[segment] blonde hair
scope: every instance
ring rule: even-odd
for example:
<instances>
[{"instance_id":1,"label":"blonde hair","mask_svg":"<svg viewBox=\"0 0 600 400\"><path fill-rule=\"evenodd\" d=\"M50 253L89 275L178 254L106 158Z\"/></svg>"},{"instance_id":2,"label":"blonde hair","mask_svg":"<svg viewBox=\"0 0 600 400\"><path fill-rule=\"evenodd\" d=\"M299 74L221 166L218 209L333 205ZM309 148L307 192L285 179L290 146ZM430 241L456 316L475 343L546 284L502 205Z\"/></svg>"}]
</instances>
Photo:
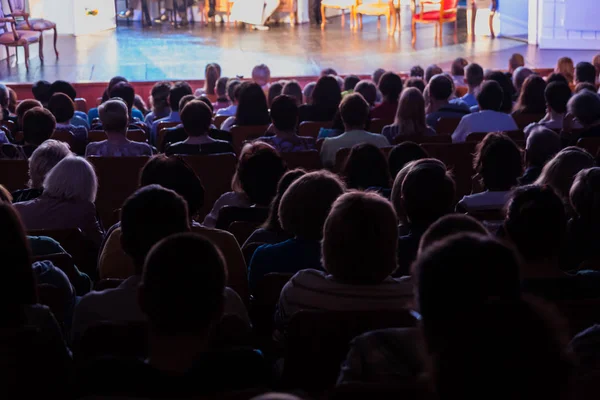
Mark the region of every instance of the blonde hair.
<instances>
[{"instance_id":1,"label":"blonde hair","mask_svg":"<svg viewBox=\"0 0 600 400\"><path fill-rule=\"evenodd\" d=\"M574 64L572 59L568 57L562 57L558 59L554 72L562 75L566 78L569 83L572 83L574 79L574 75L575 71Z\"/></svg>"},{"instance_id":2,"label":"blonde hair","mask_svg":"<svg viewBox=\"0 0 600 400\"><path fill-rule=\"evenodd\" d=\"M394 124L399 126L402 135L424 135L427 128L425 116L425 102L423 94L416 88L411 87L404 90L400 97Z\"/></svg>"},{"instance_id":3,"label":"blonde hair","mask_svg":"<svg viewBox=\"0 0 600 400\"><path fill-rule=\"evenodd\" d=\"M44 195L65 200L76 200L94 202L96 198L98 184L96 174L94 168L86 159L76 156L63 158L48 174L43 182Z\"/></svg>"},{"instance_id":4,"label":"blonde hair","mask_svg":"<svg viewBox=\"0 0 600 400\"><path fill-rule=\"evenodd\" d=\"M71 151L68 144L53 139L49 139L44 142L34 150L29 160L29 175L30 179L27 185L31 188L41 188L46 176L51 169L64 158L72 155Z\"/></svg>"}]
</instances>

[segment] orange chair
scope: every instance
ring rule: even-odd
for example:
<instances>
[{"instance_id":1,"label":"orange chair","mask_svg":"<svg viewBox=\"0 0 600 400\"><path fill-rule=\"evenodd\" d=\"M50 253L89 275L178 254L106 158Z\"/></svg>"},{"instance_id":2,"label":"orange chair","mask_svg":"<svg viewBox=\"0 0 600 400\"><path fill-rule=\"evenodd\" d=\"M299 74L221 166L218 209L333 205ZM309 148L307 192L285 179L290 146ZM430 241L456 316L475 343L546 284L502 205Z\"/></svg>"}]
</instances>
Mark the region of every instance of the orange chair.
<instances>
[{"instance_id":1,"label":"orange chair","mask_svg":"<svg viewBox=\"0 0 600 400\"><path fill-rule=\"evenodd\" d=\"M226 119L230 117L228 116L215 116L214 119L214 124L218 130L221 126Z\"/></svg>"},{"instance_id":2,"label":"orange chair","mask_svg":"<svg viewBox=\"0 0 600 400\"><path fill-rule=\"evenodd\" d=\"M40 38L44 35L44 31L53 30L54 34L54 49L57 60L59 57L59 53L57 49L57 32L56 23L40 18L30 18L29 13L26 12L26 5L24 0L8 0L8 4L11 11L11 17L18 17L15 20L17 30L32 31L40 34ZM41 58L43 61L42 49L43 45L43 41L40 39L40 52Z\"/></svg>"},{"instance_id":3,"label":"orange chair","mask_svg":"<svg viewBox=\"0 0 600 400\"><path fill-rule=\"evenodd\" d=\"M321 29L324 29L327 23L326 16L326 8L330 8L337 9L341 10L341 20L342 28L345 24L345 10L350 10L350 28L356 27L356 15L355 11L358 4L358 0L321 0L321 17L322 21L321 25Z\"/></svg>"},{"instance_id":4,"label":"orange chair","mask_svg":"<svg viewBox=\"0 0 600 400\"><path fill-rule=\"evenodd\" d=\"M466 140L468 142L473 142L477 143L482 141L488 134L490 132L474 132L467 135ZM519 130L514 131L508 131L502 132L516 142L524 142L524 133Z\"/></svg>"},{"instance_id":5,"label":"orange chair","mask_svg":"<svg viewBox=\"0 0 600 400\"><path fill-rule=\"evenodd\" d=\"M61 131L56 131L52 134L51 139L67 143L71 148L73 148L74 138L74 134L68 131L60 130Z\"/></svg>"},{"instance_id":6,"label":"orange chair","mask_svg":"<svg viewBox=\"0 0 600 400\"><path fill-rule=\"evenodd\" d=\"M381 29L381 16L386 17L387 29L387 33L392 36L398 28L401 32L400 23L400 5L398 0L396 5L394 0L359 1L359 3L355 10L357 16L358 28L362 30L363 28L363 15L372 16L378 16L377 25L378 30Z\"/></svg>"},{"instance_id":7,"label":"orange chair","mask_svg":"<svg viewBox=\"0 0 600 400\"><path fill-rule=\"evenodd\" d=\"M296 24L297 19L297 11L298 7L297 0L281 0L279 5L275 12L276 13L285 13L289 14L290 20L290 25L293 26Z\"/></svg>"},{"instance_id":8,"label":"orange chair","mask_svg":"<svg viewBox=\"0 0 600 400\"><path fill-rule=\"evenodd\" d=\"M86 113L88 112L87 102L85 98L76 98L75 101L74 100L76 110Z\"/></svg>"},{"instance_id":9,"label":"orange chair","mask_svg":"<svg viewBox=\"0 0 600 400\"><path fill-rule=\"evenodd\" d=\"M137 142L147 143L147 135L145 131L141 129L128 129L127 134L127 138L132 141Z\"/></svg>"},{"instance_id":10,"label":"orange chair","mask_svg":"<svg viewBox=\"0 0 600 400\"><path fill-rule=\"evenodd\" d=\"M105 132L101 130L92 130L88 131L88 142L90 143L99 142L107 139Z\"/></svg>"},{"instance_id":11,"label":"orange chair","mask_svg":"<svg viewBox=\"0 0 600 400\"><path fill-rule=\"evenodd\" d=\"M179 122L162 122L158 124L157 129L156 146L158 149L162 149L165 133L166 135L166 128L170 128L176 126L180 124Z\"/></svg>"},{"instance_id":12,"label":"orange chair","mask_svg":"<svg viewBox=\"0 0 600 400\"><path fill-rule=\"evenodd\" d=\"M333 126L331 121L324 122L316 121L305 121L299 124L299 136L303 136L317 138L321 128L325 128L329 129Z\"/></svg>"},{"instance_id":13,"label":"orange chair","mask_svg":"<svg viewBox=\"0 0 600 400\"><path fill-rule=\"evenodd\" d=\"M454 22L455 35L457 31L457 8L458 0L439 0L437 1L421 0L417 6L416 0L412 0L411 2L412 20L411 18L412 44L414 48L416 41L416 27L417 23L430 24L436 24L435 39L436 44L442 45L442 24L449 22ZM433 9L436 8L435 10L427 11L429 9ZM418 7L420 10L416 11Z\"/></svg>"},{"instance_id":14,"label":"orange chair","mask_svg":"<svg viewBox=\"0 0 600 400\"><path fill-rule=\"evenodd\" d=\"M39 57L42 63L44 59L43 50L43 35L39 32L30 31L30 30L17 29L17 23L13 16L9 17L5 16L2 6L2 2L0 2L0 45L4 46L6 50L6 59L8 67L10 67L10 58L9 47L13 47L16 49L23 46L24 52L26 70L29 71L29 46L35 43L39 43ZM18 57L18 52L15 50L15 57Z\"/></svg>"},{"instance_id":15,"label":"orange chair","mask_svg":"<svg viewBox=\"0 0 600 400\"><path fill-rule=\"evenodd\" d=\"M234 125L231 129L232 140L232 144L236 154L239 154L245 142L264 136L268 128L268 125L244 126L240 126Z\"/></svg>"},{"instance_id":16,"label":"orange chair","mask_svg":"<svg viewBox=\"0 0 600 400\"><path fill-rule=\"evenodd\" d=\"M282 158L283 158L287 165L288 169L302 168L308 171L312 171L322 169L322 165L318 150L311 150L310 151L294 152L287 152L281 153Z\"/></svg>"},{"instance_id":17,"label":"orange chair","mask_svg":"<svg viewBox=\"0 0 600 400\"><path fill-rule=\"evenodd\" d=\"M388 121L376 118L371 120L366 130L373 133L378 133L380 134L385 126L393 124L393 121Z\"/></svg>"},{"instance_id":18,"label":"orange chair","mask_svg":"<svg viewBox=\"0 0 600 400\"><path fill-rule=\"evenodd\" d=\"M0 184L6 187L9 191L13 191L27 188L27 183L29 179L29 168L27 160L0 160Z\"/></svg>"},{"instance_id":19,"label":"orange chair","mask_svg":"<svg viewBox=\"0 0 600 400\"><path fill-rule=\"evenodd\" d=\"M456 89L455 93L457 97L461 97L465 96L468 92L468 87L464 86L457 86Z\"/></svg>"},{"instance_id":20,"label":"orange chair","mask_svg":"<svg viewBox=\"0 0 600 400\"><path fill-rule=\"evenodd\" d=\"M518 127L518 129L522 130L529 125L533 123L537 123L539 121L543 118L544 118L544 114L519 114L517 115L513 115L513 118Z\"/></svg>"}]
</instances>

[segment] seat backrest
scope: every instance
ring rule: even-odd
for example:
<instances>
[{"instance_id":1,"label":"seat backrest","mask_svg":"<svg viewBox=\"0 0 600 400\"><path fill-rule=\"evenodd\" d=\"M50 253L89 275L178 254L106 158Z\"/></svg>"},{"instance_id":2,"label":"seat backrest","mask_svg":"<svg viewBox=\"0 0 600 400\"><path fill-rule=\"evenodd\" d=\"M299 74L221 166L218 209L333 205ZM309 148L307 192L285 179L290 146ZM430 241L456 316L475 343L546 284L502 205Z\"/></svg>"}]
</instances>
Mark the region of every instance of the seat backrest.
<instances>
[{"instance_id":1,"label":"seat backrest","mask_svg":"<svg viewBox=\"0 0 600 400\"><path fill-rule=\"evenodd\" d=\"M258 242L251 242L253 243L241 244L243 245L242 250L243 255L247 265L249 265L252 257L254 254L257 248L261 246L266 243Z\"/></svg>"},{"instance_id":2,"label":"seat backrest","mask_svg":"<svg viewBox=\"0 0 600 400\"><path fill-rule=\"evenodd\" d=\"M343 169L347 159L351 151L351 148L341 148L336 153L335 162L333 172L340 173ZM379 148L387 159L390 151L391 151L392 147Z\"/></svg>"},{"instance_id":3,"label":"seat backrest","mask_svg":"<svg viewBox=\"0 0 600 400\"><path fill-rule=\"evenodd\" d=\"M393 121L389 121L381 119L375 118L370 120L367 131L368 131L372 133L381 133L384 127L393 123Z\"/></svg>"},{"instance_id":4,"label":"seat backrest","mask_svg":"<svg viewBox=\"0 0 600 400\"><path fill-rule=\"evenodd\" d=\"M308 171L312 171L322 169L322 165L318 150L311 150L310 151L292 152L286 152L280 153L286 164L289 169L301 168Z\"/></svg>"},{"instance_id":5,"label":"seat backrest","mask_svg":"<svg viewBox=\"0 0 600 400\"><path fill-rule=\"evenodd\" d=\"M435 127L437 135L451 135L455 131L459 124L462 118L450 117L442 117L437 120Z\"/></svg>"},{"instance_id":6,"label":"seat backrest","mask_svg":"<svg viewBox=\"0 0 600 400\"><path fill-rule=\"evenodd\" d=\"M4 120L0 122L1 125L6 128L13 134L14 134L17 128L15 123L11 120Z\"/></svg>"},{"instance_id":7,"label":"seat backrest","mask_svg":"<svg viewBox=\"0 0 600 400\"><path fill-rule=\"evenodd\" d=\"M17 190L24 189L27 187L27 183L29 179L29 166L27 160L0 160L0 183L7 188L10 192Z\"/></svg>"},{"instance_id":8,"label":"seat backrest","mask_svg":"<svg viewBox=\"0 0 600 400\"><path fill-rule=\"evenodd\" d=\"M156 146L158 149L162 149L163 145L164 137L166 133L166 128L169 128L174 127L180 124L179 122L160 122L157 126L157 131L156 129L157 134L156 141Z\"/></svg>"},{"instance_id":9,"label":"seat backrest","mask_svg":"<svg viewBox=\"0 0 600 400\"><path fill-rule=\"evenodd\" d=\"M111 356L129 358L144 358L147 354L147 328L145 323L125 323L103 322L87 328L79 339L73 344L73 351L74 359L78 364L87 362L103 356Z\"/></svg>"},{"instance_id":10,"label":"seat backrest","mask_svg":"<svg viewBox=\"0 0 600 400\"><path fill-rule=\"evenodd\" d=\"M38 284L37 288L39 303L49 307L58 322L62 325L65 321L66 313L69 301L69 295L64 288L59 288L50 284Z\"/></svg>"},{"instance_id":11,"label":"seat backrest","mask_svg":"<svg viewBox=\"0 0 600 400\"><path fill-rule=\"evenodd\" d=\"M215 116L214 118L214 122L213 122L217 129L220 129L221 126L226 119L230 117L225 115L221 115L219 116Z\"/></svg>"},{"instance_id":12,"label":"seat backrest","mask_svg":"<svg viewBox=\"0 0 600 400\"><path fill-rule=\"evenodd\" d=\"M240 154L242 148L245 142L264 136L267 129L268 129L268 125L244 126L240 126L234 125L230 130L232 137L232 145L236 153L236 154Z\"/></svg>"},{"instance_id":13,"label":"seat backrest","mask_svg":"<svg viewBox=\"0 0 600 400\"><path fill-rule=\"evenodd\" d=\"M318 135L321 128L326 128L328 129L332 127L332 121L305 121L299 124L299 136L303 136L312 137L316 139Z\"/></svg>"},{"instance_id":14,"label":"seat backrest","mask_svg":"<svg viewBox=\"0 0 600 400\"><path fill-rule=\"evenodd\" d=\"M132 141L137 142L147 143L147 135L145 131L141 129L128 129L127 134L127 138Z\"/></svg>"},{"instance_id":15,"label":"seat backrest","mask_svg":"<svg viewBox=\"0 0 600 400\"><path fill-rule=\"evenodd\" d=\"M600 299L585 299L583 300L565 300L556 302L556 306L569 323L570 337L595 324L600 324Z\"/></svg>"},{"instance_id":16,"label":"seat backrest","mask_svg":"<svg viewBox=\"0 0 600 400\"><path fill-rule=\"evenodd\" d=\"M279 300L280 294L283 288L293 275L289 273L268 273L257 282L253 292L253 296L250 309L249 308L250 315L257 338L270 338L274 329L274 315L276 306Z\"/></svg>"},{"instance_id":17,"label":"seat backrest","mask_svg":"<svg viewBox=\"0 0 600 400\"><path fill-rule=\"evenodd\" d=\"M258 222L244 221L235 221L230 224L227 230L228 231L233 234L237 241L241 244L245 243L246 239L263 223Z\"/></svg>"},{"instance_id":18,"label":"seat backrest","mask_svg":"<svg viewBox=\"0 0 600 400\"><path fill-rule=\"evenodd\" d=\"M231 153L223 154L192 156L181 156L196 173L199 177L205 189L204 206L199 210L198 219L201 222L211 209L215 201L223 194L231 190L231 182L236 170L237 160L236 156Z\"/></svg>"},{"instance_id":19,"label":"seat backrest","mask_svg":"<svg viewBox=\"0 0 600 400\"><path fill-rule=\"evenodd\" d=\"M316 311L301 311L293 315L286 333L286 342L283 377L285 384L298 385L302 388L308 390L325 388L335 383L339 372L340 364L346 356L349 349L349 344L353 338L366 332L379 329L389 328L412 327L416 325L416 319L409 310L392 311L386 310L370 311L348 311L338 312Z\"/></svg>"},{"instance_id":20,"label":"seat backrest","mask_svg":"<svg viewBox=\"0 0 600 400\"><path fill-rule=\"evenodd\" d=\"M544 114L525 114L523 113L512 117L514 120L519 129L522 130L526 127L532 123L535 123L539 121L543 118L544 118Z\"/></svg>"},{"instance_id":21,"label":"seat backrest","mask_svg":"<svg viewBox=\"0 0 600 400\"><path fill-rule=\"evenodd\" d=\"M73 147L74 137L73 133L69 131L59 130L60 131L55 131L51 136L50 138L59 141L67 143L71 148Z\"/></svg>"},{"instance_id":22,"label":"seat backrest","mask_svg":"<svg viewBox=\"0 0 600 400\"><path fill-rule=\"evenodd\" d=\"M92 130L88 131L88 142L92 143L95 142L99 142L107 139L107 137L105 132L101 130Z\"/></svg>"},{"instance_id":23,"label":"seat backrest","mask_svg":"<svg viewBox=\"0 0 600 400\"><path fill-rule=\"evenodd\" d=\"M82 112L87 113L88 109L87 104L87 102L85 98L75 98L75 102L74 100L75 106L77 111L81 111Z\"/></svg>"},{"instance_id":24,"label":"seat backrest","mask_svg":"<svg viewBox=\"0 0 600 400\"><path fill-rule=\"evenodd\" d=\"M458 200L472 191L472 183L471 179L474 174L473 163L473 156L475 151L476 143L472 142L466 142L464 143L442 144L436 144L426 143L421 145L431 157L439 159L445 164L447 168L453 172L453 176L456 184L456 195Z\"/></svg>"},{"instance_id":25,"label":"seat backrest","mask_svg":"<svg viewBox=\"0 0 600 400\"><path fill-rule=\"evenodd\" d=\"M72 284L78 279L79 275L75 269L75 265L73 259L70 254L66 253L56 253L54 254L36 256L32 258L32 262L43 261L51 261L55 267L59 268L68 278Z\"/></svg>"},{"instance_id":26,"label":"seat backrest","mask_svg":"<svg viewBox=\"0 0 600 400\"><path fill-rule=\"evenodd\" d=\"M435 143L448 144L452 142L452 139L450 135L442 135L426 136L422 135L414 136L406 136L400 135L395 138L395 145L399 144L403 142L413 142L418 144L427 143Z\"/></svg>"},{"instance_id":27,"label":"seat backrest","mask_svg":"<svg viewBox=\"0 0 600 400\"><path fill-rule=\"evenodd\" d=\"M261 224L265 222L268 216L269 210L268 208L256 207L249 207L251 208L241 207L227 206L220 209L216 224L216 229L221 229L228 230L231 225L235 222L251 222Z\"/></svg>"},{"instance_id":28,"label":"seat backrest","mask_svg":"<svg viewBox=\"0 0 600 400\"><path fill-rule=\"evenodd\" d=\"M446 11L450 10L454 10L457 8L458 4L458 0L441 0L442 10Z\"/></svg>"},{"instance_id":29,"label":"seat backrest","mask_svg":"<svg viewBox=\"0 0 600 400\"><path fill-rule=\"evenodd\" d=\"M584 149L593 155L597 155L600 148L600 137L583 137L585 138L580 138L577 142L577 146Z\"/></svg>"},{"instance_id":30,"label":"seat backrest","mask_svg":"<svg viewBox=\"0 0 600 400\"><path fill-rule=\"evenodd\" d=\"M25 0L8 0L9 10L10 8L11 13L13 13L17 12L17 13L26 11Z\"/></svg>"},{"instance_id":31,"label":"seat backrest","mask_svg":"<svg viewBox=\"0 0 600 400\"><path fill-rule=\"evenodd\" d=\"M96 208L102 222L103 226L107 229L119 220L119 212L124 202L139 186L139 179L140 173L149 157L89 157L88 159L94 167L98 178L98 192L96 200Z\"/></svg>"},{"instance_id":32,"label":"seat backrest","mask_svg":"<svg viewBox=\"0 0 600 400\"><path fill-rule=\"evenodd\" d=\"M468 92L468 87L464 86L457 86L455 92L457 97L461 97L465 96Z\"/></svg>"},{"instance_id":33,"label":"seat backrest","mask_svg":"<svg viewBox=\"0 0 600 400\"><path fill-rule=\"evenodd\" d=\"M102 279L98 281L94 284L94 291L102 291L108 289L112 289L117 288L122 282L123 284L124 279L106 278L107 279Z\"/></svg>"},{"instance_id":34,"label":"seat backrest","mask_svg":"<svg viewBox=\"0 0 600 400\"><path fill-rule=\"evenodd\" d=\"M465 140L468 142L473 142L478 143L482 141L487 136L488 132L473 132L469 134L468 134Z\"/></svg>"}]
</instances>

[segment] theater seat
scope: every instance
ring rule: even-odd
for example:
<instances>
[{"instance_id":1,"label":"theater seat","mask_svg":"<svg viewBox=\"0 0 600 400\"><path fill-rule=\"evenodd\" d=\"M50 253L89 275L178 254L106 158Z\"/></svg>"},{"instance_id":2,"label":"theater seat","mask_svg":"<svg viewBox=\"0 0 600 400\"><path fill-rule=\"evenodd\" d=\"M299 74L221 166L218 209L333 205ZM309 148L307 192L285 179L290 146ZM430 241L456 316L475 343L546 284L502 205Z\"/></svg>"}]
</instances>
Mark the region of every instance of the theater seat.
<instances>
[{"instance_id":1,"label":"theater seat","mask_svg":"<svg viewBox=\"0 0 600 400\"><path fill-rule=\"evenodd\" d=\"M22 189L26 189L29 178L29 168L27 160L0 160L0 183L4 186L11 192Z\"/></svg>"},{"instance_id":2,"label":"theater seat","mask_svg":"<svg viewBox=\"0 0 600 400\"><path fill-rule=\"evenodd\" d=\"M221 229L228 230L231 225L235 222L245 221L246 222L252 222L260 224L264 223L268 217L269 209L265 207L250 207L252 208L242 207L227 206L220 209L216 224L216 229Z\"/></svg>"},{"instance_id":3,"label":"theater seat","mask_svg":"<svg viewBox=\"0 0 600 400\"><path fill-rule=\"evenodd\" d=\"M274 315L276 306L279 300L281 291L285 285L291 278L294 274L286 273L268 273L258 281L254 290L249 310L250 316L256 337L260 342L258 347L263 348L272 345L272 334L274 330Z\"/></svg>"},{"instance_id":4,"label":"theater seat","mask_svg":"<svg viewBox=\"0 0 600 400\"><path fill-rule=\"evenodd\" d=\"M347 159L351 151L351 148L342 148L336 152L335 162L333 172L340 173L343 169ZM383 153L387 160L390 150L391 152L392 147L386 147L380 149Z\"/></svg>"},{"instance_id":5,"label":"theater seat","mask_svg":"<svg viewBox=\"0 0 600 400\"><path fill-rule=\"evenodd\" d=\"M240 154L242 148L245 142L251 140L256 139L265 135L269 125L244 126L240 126L234 125L230 130L232 137L232 145L236 153L236 154Z\"/></svg>"},{"instance_id":6,"label":"theater seat","mask_svg":"<svg viewBox=\"0 0 600 400\"><path fill-rule=\"evenodd\" d=\"M322 169L322 164L320 159L319 152L315 150L309 150L311 151L292 152L288 152L280 153L285 162L289 170L299 168L301 168L307 171L312 171Z\"/></svg>"},{"instance_id":7,"label":"theater seat","mask_svg":"<svg viewBox=\"0 0 600 400\"><path fill-rule=\"evenodd\" d=\"M466 143L436 144L426 143L421 145L431 157L441 160L445 164L448 169L452 171L456 184L456 193L457 199L461 199L465 195L470 194L472 190L472 183L471 179L474 174L473 161L473 155L475 151L476 143L472 142L464 142Z\"/></svg>"},{"instance_id":8,"label":"theater seat","mask_svg":"<svg viewBox=\"0 0 600 400\"><path fill-rule=\"evenodd\" d=\"M299 126L299 131L297 135L302 136L317 138L321 128L325 128L329 129L333 126L331 121L303 121Z\"/></svg>"}]
</instances>

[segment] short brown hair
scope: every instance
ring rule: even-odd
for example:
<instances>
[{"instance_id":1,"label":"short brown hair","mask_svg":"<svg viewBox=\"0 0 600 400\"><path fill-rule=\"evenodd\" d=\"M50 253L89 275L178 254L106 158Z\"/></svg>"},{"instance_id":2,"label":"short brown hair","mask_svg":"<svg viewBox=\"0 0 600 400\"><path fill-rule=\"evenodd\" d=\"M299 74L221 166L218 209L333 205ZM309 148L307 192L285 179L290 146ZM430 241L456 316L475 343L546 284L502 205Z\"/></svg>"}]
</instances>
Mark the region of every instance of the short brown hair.
<instances>
[{"instance_id":1,"label":"short brown hair","mask_svg":"<svg viewBox=\"0 0 600 400\"><path fill-rule=\"evenodd\" d=\"M105 131L122 132L126 132L129 122L129 110L127 104L123 101L119 99L112 99L101 104L98 108L99 117L102 123L102 126Z\"/></svg>"},{"instance_id":2,"label":"short brown hair","mask_svg":"<svg viewBox=\"0 0 600 400\"><path fill-rule=\"evenodd\" d=\"M56 127L56 121L51 112L41 107L35 107L24 113L23 120L23 124L22 128L25 142L38 146L51 137Z\"/></svg>"},{"instance_id":3,"label":"short brown hair","mask_svg":"<svg viewBox=\"0 0 600 400\"><path fill-rule=\"evenodd\" d=\"M22 120L25 113L29 110L36 107L43 107L43 106L38 100L32 99L25 99L18 104L16 108L16 115L18 120L18 124L22 129Z\"/></svg>"},{"instance_id":4,"label":"short brown hair","mask_svg":"<svg viewBox=\"0 0 600 400\"><path fill-rule=\"evenodd\" d=\"M398 236L396 215L391 204L380 195L370 192L361 192L355 191L340 196L334 204L324 226L322 249L323 263L326 270L342 283L361 285L378 284L391 274L397 267L397 244Z\"/></svg>"},{"instance_id":5,"label":"short brown hair","mask_svg":"<svg viewBox=\"0 0 600 400\"><path fill-rule=\"evenodd\" d=\"M69 121L74 116L75 108L74 104L70 97L63 93L54 93L51 97L48 103L48 108L55 117L57 122L62 123Z\"/></svg>"},{"instance_id":6,"label":"short brown hair","mask_svg":"<svg viewBox=\"0 0 600 400\"><path fill-rule=\"evenodd\" d=\"M365 99L359 93L353 93L344 97L339 107L342 120L344 124L350 127L365 127L369 118L369 111L370 113L369 105Z\"/></svg>"},{"instance_id":7,"label":"short brown hair","mask_svg":"<svg viewBox=\"0 0 600 400\"><path fill-rule=\"evenodd\" d=\"M209 129L212 122L212 113L209 107L203 102L199 100L192 100L185 105L181 111L180 118L186 132L189 136L199 136L208 132Z\"/></svg>"},{"instance_id":8,"label":"short brown hair","mask_svg":"<svg viewBox=\"0 0 600 400\"><path fill-rule=\"evenodd\" d=\"M279 215L282 228L287 232L297 237L316 240L321 238L323 233L323 226L333 203L345 190L344 185L337 176L327 171L318 171L303 175L291 184L283 196L279 208Z\"/></svg>"}]
</instances>

